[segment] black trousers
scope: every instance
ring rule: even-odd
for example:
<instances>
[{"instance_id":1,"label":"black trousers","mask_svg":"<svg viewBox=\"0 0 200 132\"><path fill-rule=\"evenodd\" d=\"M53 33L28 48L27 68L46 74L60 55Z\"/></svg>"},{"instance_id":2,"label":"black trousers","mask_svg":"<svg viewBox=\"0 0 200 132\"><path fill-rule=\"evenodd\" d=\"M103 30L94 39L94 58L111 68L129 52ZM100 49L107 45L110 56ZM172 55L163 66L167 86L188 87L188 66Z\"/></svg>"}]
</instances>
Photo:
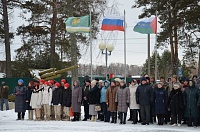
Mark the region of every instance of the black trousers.
<instances>
[{"instance_id":1,"label":"black trousers","mask_svg":"<svg viewBox=\"0 0 200 132\"><path fill-rule=\"evenodd\" d=\"M139 121L138 120L139 109L130 109L130 114L131 118L130 116L131 120L132 118L133 124L135 124Z\"/></svg>"},{"instance_id":2,"label":"black trousers","mask_svg":"<svg viewBox=\"0 0 200 132\"><path fill-rule=\"evenodd\" d=\"M178 120L178 124L181 124L182 118L182 114L183 116L182 111L183 110L178 109L174 108L176 109L172 109L171 114L171 124L177 124L177 120Z\"/></svg>"},{"instance_id":3,"label":"black trousers","mask_svg":"<svg viewBox=\"0 0 200 132\"><path fill-rule=\"evenodd\" d=\"M142 121L142 123L149 123L150 121L150 105L140 105L140 109Z\"/></svg>"},{"instance_id":4,"label":"black trousers","mask_svg":"<svg viewBox=\"0 0 200 132\"><path fill-rule=\"evenodd\" d=\"M164 123L164 119L165 115L163 114L157 114L158 125L163 125Z\"/></svg>"},{"instance_id":5,"label":"black trousers","mask_svg":"<svg viewBox=\"0 0 200 132\"><path fill-rule=\"evenodd\" d=\"M83 103L84 107L84 117L85 119L89 119L89 105L88 101L84 101Z\"/></svg>"},{"instance_id":6,"label":"black trousers","mask_svg":"<svg viewBox=\"0 0 200 132\"><path fill-rule=\"evenodd\" d=\"M18 112L18 119L24 119L25 113L23 112Z\"/></svg>"},{"instance_id":7,"label":"black trousers","mask_svg":"<svg viewBox=\"0 0 200 132\"><path fill-rule=\"evenodd\" d=\"M126 124L126 122L127 112L119 112L120 124Z\"/></svg>"}]
</instances>

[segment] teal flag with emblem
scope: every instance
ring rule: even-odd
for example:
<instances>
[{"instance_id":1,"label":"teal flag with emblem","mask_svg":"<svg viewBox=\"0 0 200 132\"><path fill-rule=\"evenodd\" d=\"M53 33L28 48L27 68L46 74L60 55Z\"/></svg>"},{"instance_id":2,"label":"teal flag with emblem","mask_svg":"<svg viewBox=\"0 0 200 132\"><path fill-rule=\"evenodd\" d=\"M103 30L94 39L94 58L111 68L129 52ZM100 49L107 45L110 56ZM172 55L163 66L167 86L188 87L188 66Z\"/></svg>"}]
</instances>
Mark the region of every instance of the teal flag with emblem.
<instances>
[{"instance_id":1,"label":"teal flag with emblem","mask_svg":"<svg viewBox=\"0 0 200 132\"><path fill-rule=\"evenodd\" d=\"M70 33L77 33L75 32L82 33L89 33L90 31L90 17L88 14L87 16L77 17L70 17L65 20L66 27L66 31Z\"/></svg>"}]
</instances>

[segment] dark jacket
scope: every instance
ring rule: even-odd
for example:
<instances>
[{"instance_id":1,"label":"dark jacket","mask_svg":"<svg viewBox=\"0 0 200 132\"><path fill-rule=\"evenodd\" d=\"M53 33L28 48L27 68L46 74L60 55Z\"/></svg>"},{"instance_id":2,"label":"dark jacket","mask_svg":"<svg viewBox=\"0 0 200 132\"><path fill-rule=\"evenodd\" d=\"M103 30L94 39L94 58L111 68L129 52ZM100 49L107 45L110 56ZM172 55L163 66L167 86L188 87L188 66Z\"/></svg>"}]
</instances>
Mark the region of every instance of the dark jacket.
<instances>
[{"instance_id":1,"label":"dark jacket","mask_svg":"<svg viewBox=\"0 0 200 132\"><path fill-rule=\"evenodd\" d=\"M25 100L29 102L26 102L26 110L33 110L30 105L31 97L34 87L27 87L26 94L26 99Z\"/></svg>"},{"instance_id":2,"label":"dark jacket","mask_svg":"<svg viewBox=\"0 0 200 132\"><path fill-rule=\"evenodd\" d=\"M8 99L9 91L9 87L5 85L5 87L4 89L2 85L0 88L0 98Z\"/></svg>"},{"instance_id":3,"label":"dark jacket","mask_svg":"<svg viewBox=\"0 0 200 132\"><path fill-rule=\"evenodd\" d=\"M184 95L185 111L185 117L190 118L199 118L199 113L200 115L199 111L200 101L200 93L199 89L194 86L186 88L185 92L184 90Z\"/></svg>"},{"instance_id":4,"label":"dark jacket","mask_svg":"<svg viewBox=\"0 0 200 132\"><path fill-rule=\"evenodd\" d=\"M85 84L82 89L83 95L82 93L83 97L83 102L88 102L88 100L84 100L84 96L85 97L88 99L89 92L91 88L90 84L89 86L85 86Z\"/></svg>"},{"instance_id":5,"label":"dark jacket","mask_svg":"<svg viewBox=\"0 0 200 132\"><path fill-rule=\"evenodd\" d=\"M176 115L178 111L179 112L183 111L184 105L183 93L182 92L180 88L178 89L172 89L172 91L170 93L168 101L168 108L172 109L171 110L171 114L173 115Z\"/></svg>"},{"instance_id":6,"label":"dark jacket","mask_svg":"<svg viewBox=\"0 0 200 132\"><path fill-rule=\"evenodd\" d=\"M100 92L98 87L96 85L95 87L90 89L88 97L89 104L95 105L93 104L99 104L100 102Z\"/></svg>"},{"instance_id":7,"label":"dark jacket","mask_svg":"<svg viewBox=\"0 0 200 132\"><path fill-rule=\"evenodd\" d=\"M52 97L52 101L53 105L56 105L61 104L62 100L62 89L60 88L55 88L55 90L53 92Z\"/></svg>"},{"instance_id":8,"label":"dark jacket","mask_svg":"<svg viewBox=\"0 0 200 132\"><path fill-rule=\"evenodd\" d=\"M153 91L152 87L148 84L143 84L145 85L139 85L136 91L136 100L137 104L144 105L150 105L153 101Z\"/></svg>"},{"instance_id":9,"label":"dark jacket","mask_svg":"<svg viewBox=\"0 0 200 132\"><path fill-rule=\"evenodd\" d=\"M71 103L72 93L71 88L66 88L68 89L63 89L62 96L62 104L61 102L62 106L68 107L71 107Z\"/></svg>"},{"instance_id":10,"label":"dark jacket","mask_svg":"<svg viewBox=\"0 0 200 132\"><path fill-rule=\"evenodd\" d=\"M23 85L19 86L19 85L14 88L14 93L13 93L15 96L15 112L25 112L26 110L25 106L26 92L26 87Z\"/></svg>"},{"instance_id":11,"label":"dark jacket","mask_svg":"<svg viewBox=\"0 0 200 132\"><path fill-rule=\"evenodd\" d=\"M167 91L163 88L156 88L154 91L154 102L155 114L166 114L167 112L167 106L168 96Z\"/></svg>"}]
</instances>

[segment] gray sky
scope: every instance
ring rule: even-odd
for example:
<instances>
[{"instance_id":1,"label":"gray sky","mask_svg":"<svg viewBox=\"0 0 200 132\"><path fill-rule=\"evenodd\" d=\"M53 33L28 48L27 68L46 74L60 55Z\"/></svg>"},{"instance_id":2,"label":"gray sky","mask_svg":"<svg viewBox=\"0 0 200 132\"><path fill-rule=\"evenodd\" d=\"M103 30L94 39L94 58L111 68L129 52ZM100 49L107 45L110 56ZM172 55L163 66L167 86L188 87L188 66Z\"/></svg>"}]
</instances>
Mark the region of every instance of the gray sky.
<instances>
[{"instance_id":1,"label":"gray sky","mask_svg":"<svg viewBox=\"0 0 200 132\"><path fill-rule=\"evenodd\" d=\"M142 9L131 9L131 7L134 3L134 0L109 0L110 4L114 2L115 2L119 3L118 8L120 15L124 15L123 14L125 8L126 13L127 33L126 31L127 45L127 64L140 65L141 67L145 61L147 57L147 35L137 33L133 31L133 28L138 21L138 15L141 13ZM93 42L93 64L102 65L106 64L105 63L105 56L101 54L99 49L98 46L100 43L112 44L114 45L114 49L111 56L109 56L108 61L108 63L124 63L124 36L123 32L115 31L116 32L101 31L100 34L101 34L96 41ZM83 49L81 53L82 53L82 56L79 62L81 63L85 63L89 64L90 62L90 55L89 46L88 49ZM21 40L18 36L13 40L13 44L11 46L12 59L14 58L15 54L14 50L21 47ZM18 18L19 14L19 11L15 11L14 15L13 26L13 30L15 30L18 26L23 24L25 22ZM1 43L0 45L0 60L5 60L5 56L4 47ZM151 53L153 52L155 44L155 35L151 35ZM179 50L179 57L181 60L182 56L182 53L180 53L184 50ZM159 54L163 52L163 50L158 50ZM158 33L160 29L158 27ZM112 14L107 14L110 15Z\"/></svg>"}]
</instances>

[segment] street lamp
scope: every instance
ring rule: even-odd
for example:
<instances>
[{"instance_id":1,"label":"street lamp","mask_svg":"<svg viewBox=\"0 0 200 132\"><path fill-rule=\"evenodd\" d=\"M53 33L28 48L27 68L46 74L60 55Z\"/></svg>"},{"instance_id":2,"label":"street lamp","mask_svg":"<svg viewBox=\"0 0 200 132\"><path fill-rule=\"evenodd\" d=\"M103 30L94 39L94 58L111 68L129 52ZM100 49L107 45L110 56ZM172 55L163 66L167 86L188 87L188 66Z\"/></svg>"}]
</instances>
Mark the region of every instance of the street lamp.
<instances>
[{"instance_id":1,"label":"street lamp","mask_svg":"<svg viewBox=\"0 0 200 132\"><path fill-rule=\"evenodd\" d=\"M105 54L106 66L106 81L108 79L107 75L108 71L107 65L108 59L108 55L111 55L111 53L114 49L114 46L109 44L107 46L105 43L101 43L100 45L99 43L99 48L102 52L102 54ZM105 52L104 53L104 51L105 51Z\"/></svg>"}]
</instances>

